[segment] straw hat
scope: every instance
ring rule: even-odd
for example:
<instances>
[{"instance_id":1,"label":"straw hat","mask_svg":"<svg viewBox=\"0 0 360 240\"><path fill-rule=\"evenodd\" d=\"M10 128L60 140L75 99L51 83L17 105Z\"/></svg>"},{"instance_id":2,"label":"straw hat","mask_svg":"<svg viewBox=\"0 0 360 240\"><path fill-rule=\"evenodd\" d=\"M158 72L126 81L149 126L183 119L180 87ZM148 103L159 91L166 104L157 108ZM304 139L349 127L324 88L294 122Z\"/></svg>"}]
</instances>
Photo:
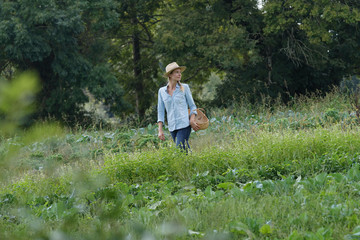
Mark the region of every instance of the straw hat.
<instances>
[{"instance_id":1,"label":"straw hat","mask_svg":"<svg viewBox=\"0 0 360 240\"><path fill-rule=\"evenodd\" d=\"M175 62L173 62L169 64L166 67L165 71L166 71L164 75L163 76L167 78L172 71L176 69L180 69L182 73L186 68L185 66L180 66Z\"/></svg>"}]
</instances>

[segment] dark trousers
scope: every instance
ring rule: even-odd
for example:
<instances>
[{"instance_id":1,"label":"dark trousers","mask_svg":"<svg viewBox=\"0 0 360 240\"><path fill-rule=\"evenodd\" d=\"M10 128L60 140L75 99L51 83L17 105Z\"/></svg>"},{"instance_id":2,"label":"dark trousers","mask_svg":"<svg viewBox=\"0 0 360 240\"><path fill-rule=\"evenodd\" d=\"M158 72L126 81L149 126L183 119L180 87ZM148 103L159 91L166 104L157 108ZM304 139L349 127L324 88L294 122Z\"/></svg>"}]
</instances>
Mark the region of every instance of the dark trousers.
<instances>
[{"instance_id":1,"label":"dark trousers","mask_svg":"<svg viewBox=\"0 0 360 240\"><path fill-rule=\"evenodd\" d=\"M190 148L188 141L190 136L191 131L191 127L189 125L188 127L180 129L175 130L171 132L170 132L173 139L176 144L176 146L179 146L187 152L188 148L189 150Z\"/></svg>"}]
</instances>

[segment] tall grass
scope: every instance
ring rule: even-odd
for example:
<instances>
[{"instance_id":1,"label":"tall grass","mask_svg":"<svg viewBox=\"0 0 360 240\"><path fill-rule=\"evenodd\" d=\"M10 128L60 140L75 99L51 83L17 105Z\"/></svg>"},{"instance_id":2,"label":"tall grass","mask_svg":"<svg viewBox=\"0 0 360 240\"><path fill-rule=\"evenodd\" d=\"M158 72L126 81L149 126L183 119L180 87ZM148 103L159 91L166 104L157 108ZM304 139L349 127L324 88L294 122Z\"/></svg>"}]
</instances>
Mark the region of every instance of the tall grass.
<instances>
[{"instance_id":1,"label":"tall grass","mask_svg":"<svg viewBox=\"0 0 360 240\"><path fill-rule=\"evenodd\" d=\"M61 134L54 130L52 136L41 134L41 127L33 131L7 138L2 138L0 142L0 153L3 159L11 156L12 165L5 165L1 173L7 173L8 179L1 182L0 197L0 239L290 239L355 239L360 232L359 203L358 190L360 186L359 153L360 145L358 120L351 107L350 98L335 90L323 96L295 97L287 106L277 102L270 105L265 97L262 104L252 105L244 101L226 109L214 109L208 112L211 123L209 129L191 134L192 151L186 154L175 147L168 133L166 142L158 142L155 125L137 129L91 130L65 131Z\"/></svg>"}]
</instances>

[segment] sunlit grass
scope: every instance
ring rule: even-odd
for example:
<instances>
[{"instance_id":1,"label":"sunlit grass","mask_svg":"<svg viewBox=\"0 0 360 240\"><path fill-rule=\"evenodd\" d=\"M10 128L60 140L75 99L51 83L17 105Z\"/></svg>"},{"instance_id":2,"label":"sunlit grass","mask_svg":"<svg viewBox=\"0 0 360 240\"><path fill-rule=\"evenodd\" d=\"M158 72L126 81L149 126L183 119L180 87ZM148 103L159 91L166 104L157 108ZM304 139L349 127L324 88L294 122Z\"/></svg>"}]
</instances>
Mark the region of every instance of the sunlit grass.
<instances>
[{"instance_id":1,"label":"sunlit grass","mask_svg":"<svg viewBox=\"0 0 360 240\"><path fill-rule=\"evenodd\" d=\"M14 134L0 139L0 151L3 161L7 163L1 171L8 177L2 181L0 192L0 239L127 239L344 239L354 239L359 232L360 221L359 217L360 157L358 151L360 147L358 118L351 107L351 99L335 90L323 97L317 96L295 98L287 105L276 102L270 106L265 98L260 105L251 105L245 101L227 109L213 109L207 113L211 122L208 129L191 134L192 151L187 155L175 147L168 133L166 142L158 142L156 124L136 129L70 130L62 129L56 124L39 124L30 130Z\"/></svg>"}]
</instances>

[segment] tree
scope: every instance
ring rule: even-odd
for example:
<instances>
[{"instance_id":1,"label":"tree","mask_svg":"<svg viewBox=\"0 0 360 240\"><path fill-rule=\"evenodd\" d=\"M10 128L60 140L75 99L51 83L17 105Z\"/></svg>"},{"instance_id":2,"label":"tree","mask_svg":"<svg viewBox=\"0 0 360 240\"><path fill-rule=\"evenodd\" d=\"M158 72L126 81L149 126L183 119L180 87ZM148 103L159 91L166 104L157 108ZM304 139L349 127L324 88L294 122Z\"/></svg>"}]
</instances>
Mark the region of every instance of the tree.
<instances>
[{"instance_id":1,"label":"tree","mask_svg":"<svg viewBox=\"0 0 360 240\"><path fill-rule=\"evenodd\" d=\"M169 7L162 21L158 37L158 50L163 53L163 59L179 59L191 67L189 76L197 76L191 80L199 82L204 80L210 71L219 71L224 73L223 84L218 87L215 103L219 105L230 104L244 94L250 96L254 101L263 95L268 95L275 98L280 95L286 101L290 96L318 90L327 90L333 85L338 85L344 75L353 74L359 69L359 35L359 1L309 1L291 0L287 1L273 0L265 1L262 11L257 6L257 1L217 0L208 1L200 0L183 2L174 0L169 2Z\"/></svg>"},{"instance_id":2,"label":"tree","mask_svg":"<svg viewBox=\"0 0 360 240\"><path fill-rule=\"evenodd\" d=\"M275 64L272 64L280 70L282 66L286 66L286 69L280 71L278 85L283 87L281 92L288 91L291 95L296 94L302 94L308 91L322 90L326 91L333 85L338 85L344 75L355 73L360 59L358 51L354 51L359 47L359 4L355 1L333 1L329 0L319 1L307 1L293 0L289 1L269 0L264 4L264 24L263 35L266 40L264 45L271 46ZM278 46L270 44L277 42ZM276 57L280 57L284 60L282 61ZM280 83L283 78L283 84ZM284 61L288 61L287 65Z\"/></svg>"},{"instance_id":3,"label":"tree","mask_svg":"<svg viewBox=\"0 0 360 240\"><path fill-rule=\"evenodd\" d=\"M42 81L42 89L38 96L38 108L37 117L44 118L49 116L68 121L72 123L84 120L81 105L89 100L84 93L85 88L89 90L99 99L104 99L107 104L111 105L113 111L122 111L125 105L121 100L122 90L115 77L111 74L110 69L107 65L106 54L109 38L108 40L106 31L116 26L118 16L114 8L114 2L110 0L105 1L67 0L58 1L54 0L17 0L13 1L1 1L0 6L0 62L5 66L10 66L18 71L33 69L38 72Z\"/></svg>"},{"instance_id":4,"label":"tree","mask_svg":"<svg viewBox=\"0 0 360 240\"><path fill-rule=\"evenodd\" d=\"M118 5L119 21L120 22L119 29L115 32L113 44L114 50L111 59L113 67L117 73L117 77L124 88L126 92L126 98L133 106L138 117L143 118L146 110L150 107L159 86L158 77L158 72L159 68L156 53L153 49L154 41L154 32L161 17L158 13L159 9L162 5L162 1L154 0L121 0Z\"/></svg>"},{"instance_id":5,"label":"tree","mask_svg":"<svg viewBox=\"0 0 360 240\"><path fill-rule=\"evenodd\" d=\"M191 80L200 89L202 84L207 81L208 77L212 71L216 72L223 73L227 76L236 76L240 80L238 76L240 72L245 70L248 66L256 64L260 60L257 49L255 48L258 41L262 17L261 13L257 7L257 1L248 0L244 1L217 0L207 1L203 0L191 1L175 1L170 1L164 13L164 17L161 22L157 37L157 50L162 53L162 61L167 62L176 60L190 67L186 73L185 81Z\"/></svg>"}]
</instances>

